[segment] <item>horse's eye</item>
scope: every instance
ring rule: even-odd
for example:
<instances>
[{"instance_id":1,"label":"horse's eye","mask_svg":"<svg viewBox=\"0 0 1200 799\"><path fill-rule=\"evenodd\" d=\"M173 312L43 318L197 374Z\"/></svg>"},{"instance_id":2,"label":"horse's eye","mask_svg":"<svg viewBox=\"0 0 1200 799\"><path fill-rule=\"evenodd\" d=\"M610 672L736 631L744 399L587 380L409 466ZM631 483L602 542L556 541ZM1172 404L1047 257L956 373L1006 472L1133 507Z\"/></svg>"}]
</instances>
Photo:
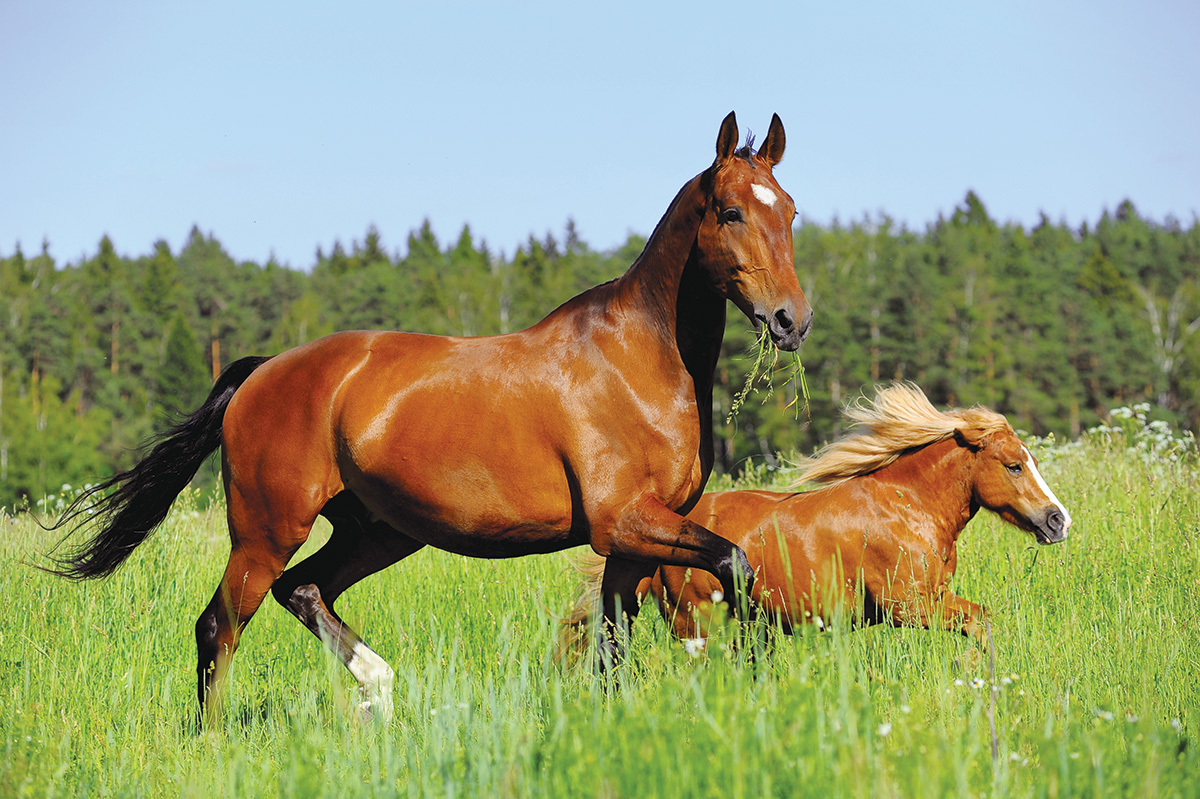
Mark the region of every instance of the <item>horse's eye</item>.
<instances>
[{"instance_id":1,"label":"horse's eye","mask_svg":"<svg viewBox=\"0 0 1200 799\"><path fill-rule=\"evenodd\" d=\"M723 213L723 218L726 223L737 223L743 221L743 215L740 209L736 208L728 208Z\"/></svg>"},{"instance_id":2,"label":"horse's eye","mask_svg":"<svg viewBox=\"0 0 1200 799\"><path fill-rule=\"evenodd\" d=\"M1007 469L1013 476L1021 474L1023 468L1020 463L1013 463L1006 466Z\"/></svg>"}]
</instances>

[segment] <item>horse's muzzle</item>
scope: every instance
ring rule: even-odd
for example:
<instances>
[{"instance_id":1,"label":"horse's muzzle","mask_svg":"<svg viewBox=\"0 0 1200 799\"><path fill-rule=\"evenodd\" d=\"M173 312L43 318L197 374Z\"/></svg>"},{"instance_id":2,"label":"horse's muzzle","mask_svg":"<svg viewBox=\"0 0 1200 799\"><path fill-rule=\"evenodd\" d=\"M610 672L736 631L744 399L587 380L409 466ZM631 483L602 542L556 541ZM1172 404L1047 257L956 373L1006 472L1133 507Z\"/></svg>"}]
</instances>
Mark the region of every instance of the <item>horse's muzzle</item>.
<instances>
[{"instance_id":1,"label":"horse's muzzle","mask_svg":"<svg viewBox=\"0 0 1200 799\"><path fill-rule=\"evenodd\" d=\"M785 351L796 351L811 332L813 313L812 307L805 303L802 312L798 317L794 310L785 305L769 315L760 309L755 309L754 318L756 328L761 329L761 325L766 325L774 345L779 349Z\"/></svg>"}]
</instances>

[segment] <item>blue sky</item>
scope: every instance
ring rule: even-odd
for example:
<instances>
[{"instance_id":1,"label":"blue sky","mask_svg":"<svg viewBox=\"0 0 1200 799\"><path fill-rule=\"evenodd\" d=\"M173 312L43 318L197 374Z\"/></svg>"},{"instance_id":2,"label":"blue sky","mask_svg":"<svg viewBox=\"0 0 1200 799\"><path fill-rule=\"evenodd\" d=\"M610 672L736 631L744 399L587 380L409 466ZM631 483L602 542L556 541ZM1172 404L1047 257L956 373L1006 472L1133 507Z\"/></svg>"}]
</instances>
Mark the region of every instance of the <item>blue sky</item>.
<instances>
[{"instance_id":1,"label":"blue sky","mask_svg":"<svg viewBox=\"0 0 1200 799\"><path fill-rule=\"evenodd\" d=\"M594 249L617 247L630 232L649 233L681 184L710 163L719 122L732 109L743 127L764 135L772 112L780 113L788 134L787 156L775 172L807 218L824 223L886 214L918 231L976 190L995 219L1033 225L1043 211L1054 221L1091 222L1129 197L1144 215L1160 221L1170 214L1189 225L1200 209L1200 6L1192 2L953 2L767 3L649 2L477 4L464 3L128 2L109 4L55 0L7 0L0 8L0 252L38 252L44 238L60 265L93 254L105 233L125 255L147 254L160 237L177 253L193 224L215 235L234 257L311 268L317 248L359 240L376 224L388 249L402 251L408 232L428 217L442 242L454 240L465 223L494 250L509 254L530 235L560 234L569 216Z\"/></svg>"}]
</instances>

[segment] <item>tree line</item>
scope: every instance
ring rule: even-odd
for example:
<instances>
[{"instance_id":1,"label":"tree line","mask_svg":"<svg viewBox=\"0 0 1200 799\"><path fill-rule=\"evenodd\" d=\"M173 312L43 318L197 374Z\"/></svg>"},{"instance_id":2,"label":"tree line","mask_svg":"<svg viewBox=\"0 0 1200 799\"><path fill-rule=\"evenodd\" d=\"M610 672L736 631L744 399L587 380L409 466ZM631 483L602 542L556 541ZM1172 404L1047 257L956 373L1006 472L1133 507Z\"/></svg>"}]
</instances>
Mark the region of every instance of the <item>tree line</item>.
<instances>
[{"instance_id":1,"label":"tree line","mask_svg":"<svg viewBox=\"0 0 1200 799\"><path fill-rule=\"evenodd\" d=\"M1145 220L1128 200L1093 224L1075 228L1043 218L1032 228L994 221L973 192L950 214L914 232L885 216L825 225L802 219L795 230L796 271L816 313L813 332L795 362L785 355L745 393L755 362L755 337L748 320L731 308L715 392L718 470L736 474L751 458L773 464L779 452L807 451L838 434L839 406L870 385L895 379L914 380L940 405L990 405L1030 434L1072 437L1105 419L1109 407L1151 402L1156 416L1194 431L1200 423L1200 221ZM214 236L194 228L179 253L160 240L146 256L126 257L104 236L95 254L76 263L56 264L44 242L40 254L0 254L0 506L14 507L103 477L134 462L138 445L176 416L199 405L219 368L244 355L272 354L340 329L395 329L454 335L490 335L526 328L575 293L621 274L638 255L645 239L634 235L614 251L591 250L569 221L560 236L531 237L510 256L494 253L465 226L454 241L440 242L427 221L408 235L403 251L388 251L374 226L360 240L321 251L308 271L233 259Z\"/></svg>"}]
</instances>

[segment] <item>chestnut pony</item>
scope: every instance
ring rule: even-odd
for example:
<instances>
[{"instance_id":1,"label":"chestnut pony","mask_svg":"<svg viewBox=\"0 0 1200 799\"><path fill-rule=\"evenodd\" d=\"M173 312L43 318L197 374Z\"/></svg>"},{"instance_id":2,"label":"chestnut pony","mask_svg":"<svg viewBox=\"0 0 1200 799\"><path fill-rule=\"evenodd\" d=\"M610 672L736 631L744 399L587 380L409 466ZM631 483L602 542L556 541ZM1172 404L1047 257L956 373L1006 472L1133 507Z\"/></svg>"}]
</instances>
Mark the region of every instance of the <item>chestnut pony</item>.
<instances>
[{"instance_id":1,"label":"chestnut pony","mask_svg":"<svg viewBox=\"0 0 1200 799\"><path fill-rule=\"evenodd\" d=\"M618 607L636 609L635 587L662 562L707 570L727 592L752 583L752 571L742 550L683 516L700 497L713 465L712 384L730 300L785 350L797 350L810 329L812 312L794 273L792 228L795 204L771 174L785 149L784 127L776 115L758 152L740 146L736 117L730 112L719 129L714 163L681 188L639 256L623 276L574 297L529 330L474 339L365 331L336 333L269 358L243 358L224 370L203 406L161 437L141 463L107 481L74 508L74 517L95 510L100 532L60 560L57 571L72 578L104 577L118 567L161 521L207 455L220 447L232 552L220 584L196 623L199 704L211 717L240 634L269 592L335 652L360 684L365 713L389 713L393 671L333 610L337 597L356 582L430 545L465 555L500 559L588 544L609 561L603 579L605 618L615 625ZM333 524L330 540L307 560L286 568L320 514ZM623 644L612 634L600 644L609 664L620 658Z\"/></svg>"},{"instance_id":2,"label":"chestnut pony","mask_svg":"<svg viewBox=\"0 0 1200 799\"><path fill-rule=\"evenodd\" d=\"M875 399L848 406L844 415L862 430L829 445L805 463L796 485L808 482L828 483L827 487L802 493L736 491L707 494L687 516L742 546L756 572L752 596L788 634L796 624L843 614L854 624L890 623L895 626L939 627L982 639L986 610L948 589L957 566L956 539L979 508L987 508L1046 544L1065 540L1072 517L1040 476L1036 461L1003 416L981 407L940 413L914 384L894 384L879 391ZM685 639L705 636L701 610L724 585L704 571L666 563L639 586L639 596L654 595L674 634ZM567 624L585 625L595 599L594 577L585 588ZM595 571L596 561L582 568Z\"/></svg>"}]
</instances>

